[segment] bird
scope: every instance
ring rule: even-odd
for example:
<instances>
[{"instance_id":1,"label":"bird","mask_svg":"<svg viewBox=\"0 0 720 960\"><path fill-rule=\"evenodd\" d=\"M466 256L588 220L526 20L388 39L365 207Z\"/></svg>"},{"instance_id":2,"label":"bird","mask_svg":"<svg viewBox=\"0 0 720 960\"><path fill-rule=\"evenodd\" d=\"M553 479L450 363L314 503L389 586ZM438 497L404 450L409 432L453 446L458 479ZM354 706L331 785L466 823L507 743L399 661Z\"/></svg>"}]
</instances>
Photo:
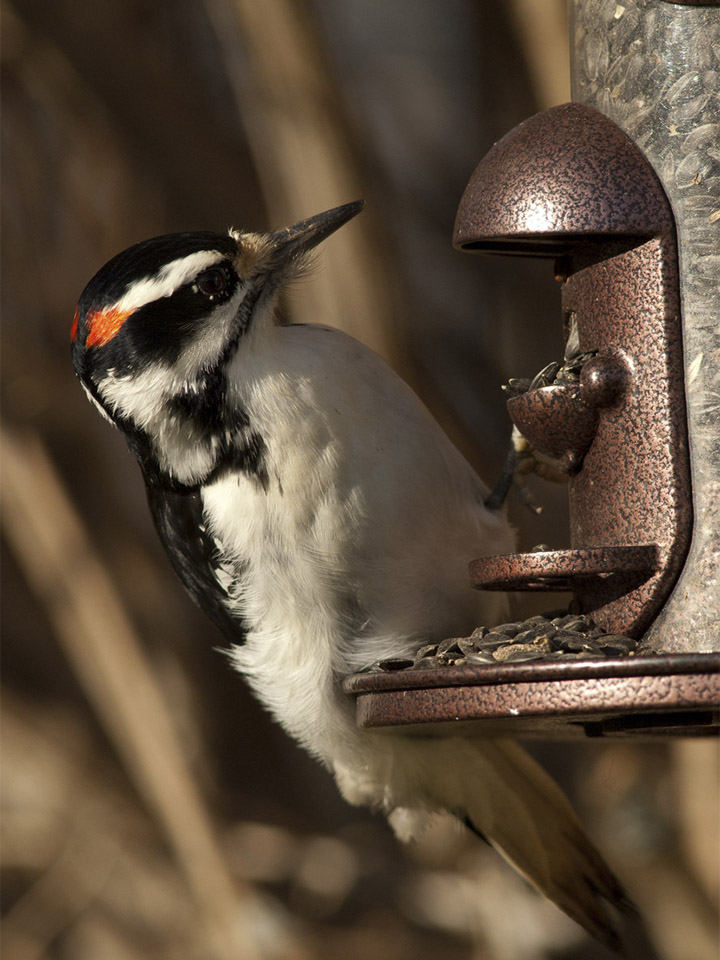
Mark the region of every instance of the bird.
<instances>
[{"instance_id":1,"label":"bird","mask_svg":"<svg viewBox=\"0 0 720 960\"><path fill-rule=\"evenodd\" d=\"M421 645L471 632L478 624L498 624L508 612L504 595L471 590L466 563L477 556L513 552L515 535L502 506L486 504L489 490L410 387L372 350L331 325L282 323L278 306L281 291L310 268L319 244L360 212L364 202L355 200L267 234L240 230L173 233L138 242L108 261L86 285L75 311L71 334L73 367L92 404L122 433L141 468L151 514L168 557L188 592L228 639L230 659L264 707L298 743L328 769L347 802L383 811L401 841L417 838L439 811L448 811L493 846L548 898L610 948L621 949L618 916L633 909L625 890L585 834L568 800L547 773L516 742L454 735L424 738L358 728L342 679L386 658L411 657Z\"/></svg>"}]
</instances>

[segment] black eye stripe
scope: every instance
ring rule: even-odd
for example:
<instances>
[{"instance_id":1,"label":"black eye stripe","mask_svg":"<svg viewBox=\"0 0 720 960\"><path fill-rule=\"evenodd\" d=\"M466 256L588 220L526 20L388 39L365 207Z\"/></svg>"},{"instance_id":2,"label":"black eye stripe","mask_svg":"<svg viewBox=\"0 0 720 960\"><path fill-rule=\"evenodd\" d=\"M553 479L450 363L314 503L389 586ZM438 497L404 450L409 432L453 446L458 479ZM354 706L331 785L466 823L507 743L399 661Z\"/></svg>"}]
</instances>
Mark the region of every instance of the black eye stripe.
<instances>
[{"instance_id":1,"label":"black eye stripe","mask_svg":"<svg viewBox=\"0 0 720 960\"><path fill-rule=\"evenodd\" d=\"M110 305L118 301L135 281L154 277L170 262L195 253L206 251L217 251L224 259L219 264L230 264L237 251L237 242L228 235L206 232L194 232L165 235L141 242L119 253L104 265L87 285L80 299L79 307L81 311Z\"/></svg>"},{"instance_id":2,"label":"black eye stripe","mask_svg":"<svg viewBox=\"0 0 720 960\"><path fill-rule=\"evenodd\" d=\"M185 345L202 331L216 310L231 299L237 290L240 282L230 263L221 262L202 271L191 281L176 289L172 295L149 302L138 309L128 318L124 326L124 338L116 343L121 355L112 363L120 369L132 365L141 357L149 361L158 361L172 364L176 362ZM221 292L207 293L209 289L216 289ZM203 278L203 291L199 282Z\"/></svg>"}]
</instances>

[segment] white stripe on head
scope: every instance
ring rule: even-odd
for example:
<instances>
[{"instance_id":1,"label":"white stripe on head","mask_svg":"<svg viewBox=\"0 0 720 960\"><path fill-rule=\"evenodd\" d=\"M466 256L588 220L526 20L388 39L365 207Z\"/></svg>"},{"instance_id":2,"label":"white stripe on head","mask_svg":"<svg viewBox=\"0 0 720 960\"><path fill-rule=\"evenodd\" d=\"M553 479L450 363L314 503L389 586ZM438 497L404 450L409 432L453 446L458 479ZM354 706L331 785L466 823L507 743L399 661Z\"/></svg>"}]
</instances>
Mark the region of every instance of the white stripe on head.
<instances>
[{"instance_id":1,"label":"white stripe on head","mask_svg":"<svg viewBox=\"0 0 720 960\"><path fill-rule=\"evenodd\" d=\"M204 269L224 259L225 255L218 251L208 251L202 250L172 261L164 265L156 275L146 277L132 283L120 299L113 306L115 310L132 312L153 301L170 296L178 289L191 280Z\"/></svg>"}]
</instances>

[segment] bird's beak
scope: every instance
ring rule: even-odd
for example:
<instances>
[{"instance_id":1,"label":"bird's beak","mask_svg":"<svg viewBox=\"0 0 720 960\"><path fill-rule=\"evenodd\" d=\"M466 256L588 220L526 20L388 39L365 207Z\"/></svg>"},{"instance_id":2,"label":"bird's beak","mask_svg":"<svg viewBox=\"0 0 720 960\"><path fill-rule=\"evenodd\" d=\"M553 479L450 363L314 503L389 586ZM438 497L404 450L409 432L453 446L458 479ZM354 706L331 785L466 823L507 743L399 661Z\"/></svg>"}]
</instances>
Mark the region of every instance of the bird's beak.
<instances>
[{"instance_id":1,"label":"bird's beak","mask_svg":"<svg viewBox=\"0 0 720 960\"><path fill-rule=\"evenodd\" d=\"M283 265L304 255L359 213L364 208L364 201L360 200L345 204L303 220L291 226L275 231L269 235L277 265Z\"/></svg>"}]
</instances>

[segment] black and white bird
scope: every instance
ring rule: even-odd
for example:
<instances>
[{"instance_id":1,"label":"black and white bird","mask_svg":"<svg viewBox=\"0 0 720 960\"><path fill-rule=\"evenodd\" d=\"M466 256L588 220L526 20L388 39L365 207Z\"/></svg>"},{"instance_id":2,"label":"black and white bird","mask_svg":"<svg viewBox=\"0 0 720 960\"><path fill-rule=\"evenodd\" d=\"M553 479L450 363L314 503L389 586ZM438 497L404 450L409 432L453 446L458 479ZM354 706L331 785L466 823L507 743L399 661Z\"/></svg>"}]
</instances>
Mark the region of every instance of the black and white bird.
<instances>
[{"instance_id":1,"label":"black and white bird","mask_svg":"<svg viewBox=\"0 0 720 960\"><path fill-rule=\"evenodd\" d=\"M600 939L615 946L618 939L605 905L628 906L621 887L584 834L564 795L540 767L514 743L450 737L423 739L357 729L351 704L340 688L343 678L381 659L411 655L421 644L470 633L478 624L500 623L506 612L503 597L470 590L466 563L477 556L512 552L514 535L502 511L484 506L488 490L415 395L375 353L344 333L323 325L281 325L276 316L279 291L306 266L311 249L361 210L362 202L343 205L276 232L178 233L141 242L117 255L96 274L81 295L71 334L74 367L90 399L126 438L141 467L155 524L173 565L191 595L230 639L232 660L263 704L297 741L329 768L348 802L383 809L401 839L416 837L436 810L450 811L482 835L552 900Z\"/></svg>"}]
</instances>

